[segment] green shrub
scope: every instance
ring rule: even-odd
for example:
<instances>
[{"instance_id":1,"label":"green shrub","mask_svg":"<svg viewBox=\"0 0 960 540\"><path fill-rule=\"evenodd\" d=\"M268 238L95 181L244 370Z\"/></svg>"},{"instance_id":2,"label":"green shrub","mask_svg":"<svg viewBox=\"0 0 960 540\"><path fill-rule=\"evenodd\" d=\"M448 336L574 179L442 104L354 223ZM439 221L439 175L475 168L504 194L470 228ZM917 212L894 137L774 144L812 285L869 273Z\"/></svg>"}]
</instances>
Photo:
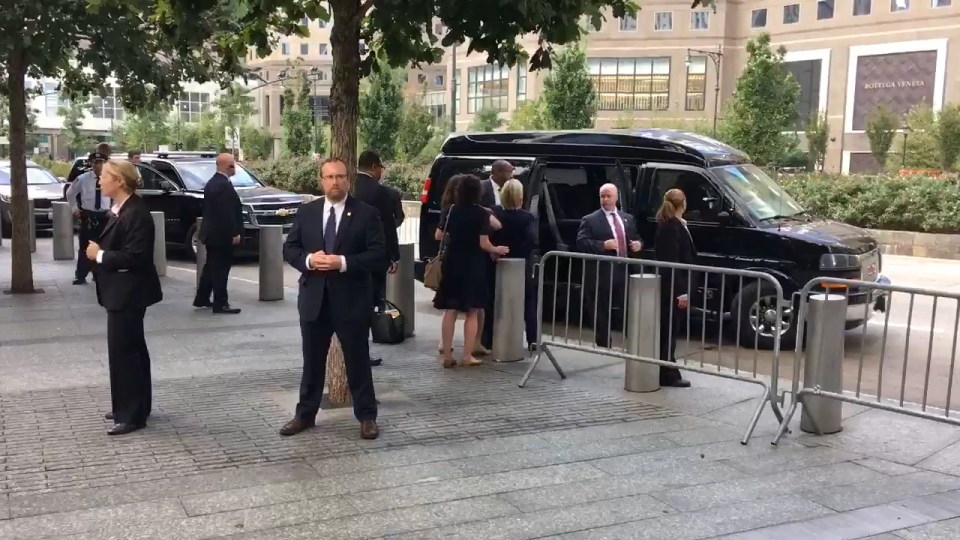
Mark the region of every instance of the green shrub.
<instances>
[{"instance_id":1,"label":"green shrub","mask_svg":"<svg viewBox=\"0 0 960 540\"><path fill-rule=\"evenodd\" d=\"M68 162L55 160L43 155L31 157L31 160L50 171L53 175L66 178L72 168L72 162Z\"/></svg>"},{"instance_id":2,"label":"green shrub","mask_svg":"<svg viewBox=\"0 0 960 540\"><path fill-rule=\"evenodd\" d=\"M283 159L245 162L244 165L251 170L266 184L281 189L295 193L313 194L317 195L321 194L319 182L319 167L312 157L291 157Z\"/></svg>"},{"instance_id":3,"label":"green shrub","mask_svg":"<svg viewBox=\"0 0 960 540\"><path fill-rule=\"evenodd\" d=\"M431 163L420 160L411 162L401 161L393 162L386 164L386 169L384 183L393 187L400 191L403 200L419 200L424 182L429 174Z\"/></svg>"}]
</instances>

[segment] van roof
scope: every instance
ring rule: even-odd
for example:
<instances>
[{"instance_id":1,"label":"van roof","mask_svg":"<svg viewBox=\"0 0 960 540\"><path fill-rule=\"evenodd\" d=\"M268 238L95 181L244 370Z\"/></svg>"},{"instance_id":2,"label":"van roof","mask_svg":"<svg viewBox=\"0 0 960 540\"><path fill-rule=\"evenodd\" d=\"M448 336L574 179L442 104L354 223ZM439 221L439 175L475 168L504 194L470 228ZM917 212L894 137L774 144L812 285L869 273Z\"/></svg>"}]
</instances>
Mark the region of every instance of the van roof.
<instances>
[{"instance_id":1,"label":"van roof","mask_svg":"<svg viewBox=\"0 0 960 540\"><path fill-rule=\"evenodd\" d=\"M706 136L684 131L665 129L638 129L631 130L527 131L476 133L455 133L450 135L444 143L441 150L444 155L533 156L549 155L628 158L633 157L635 149L643 149L652 154L647 160L690 163L708 167L728 164L749 162L749 155L726 144Z\"/></svg>"}]
</instances>

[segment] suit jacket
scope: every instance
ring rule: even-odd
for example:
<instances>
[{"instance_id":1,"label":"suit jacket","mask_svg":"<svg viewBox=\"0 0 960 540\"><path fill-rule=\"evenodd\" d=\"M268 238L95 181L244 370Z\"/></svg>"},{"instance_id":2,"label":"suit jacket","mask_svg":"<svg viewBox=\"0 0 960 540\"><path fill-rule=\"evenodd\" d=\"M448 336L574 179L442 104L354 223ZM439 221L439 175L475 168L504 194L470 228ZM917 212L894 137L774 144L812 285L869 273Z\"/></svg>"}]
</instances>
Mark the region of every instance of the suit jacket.
<instances>
[{"instance_id":1,"label":"suit jacket","mask_svg":"<svg viewBox=\"0 0 960 540\"><path fill-rule=\"evenodd\" d=\"M655 253L658 261L686 264L696 264L697 258L697 252L690 233L681 221L675 217L658 224L655 239ZM673 280L673 291L667 298L675 298L683 294L690 294L688 287L696 292L698 280L695 275L685 270L676 270L672 278L669 271L662 272L661 289L665 291L670 291L670 281Z\"/></svg>"},{"instance_id":2,"label":"suit jacket","mask_svg":"<svg viewBox=\"0 0 960 540\"><path fill-rule=\"evenodd\" d=\"M390 262L399 261L399 242L395 214L395 206L389 189L367 174L358 171L354 189L355 198L377 210L383 231L385 244L386 254Z\"/></svg>"},{"instance_id":3,"label":"suit jacket","mask_svg":"<svg viewBox=\"0 0 960 540\"><path fill-rule=\"evenodd\" d=\"M372 273L385 271L388 265L385 254L384 236L378 210L348 195L337 233L334 254L346 257L346 271L317 271L306 269L306 259L308 254L324 250L324 197L301 206L284 244L284 259L301 273L299 284L298 308L301 319L311 321L318 319L323 302L328 302L332 313L336 319L369 323L373 310L373 294Z\"/></svg>"},{"instance_id":4,"label":"suit jacket","mask_svg":"<svg viewBox=\"0 0 960 540\"><path fill-rule=\"evenodd\" d=\"M494 191L495 189L499 189L491 179L481 181L481 194L479 204L482 206L492 209L497 205L496 198Z\"/></svg>"},{"instance_id":5,"label":"suit jacket","mask_svg":"<svg viewBox=\"0 0 960 540\"><path fill-rule=\"evenodd\" d=\"M134 309L142 309L162 301L162 290L154 262L154 222L144 201L134 194L127 199L121 208L118 216L110 216L99 239L99 245L104 251L101 262L97 266L96 292L99 303L109 311L120 311Z\"/></svg>"},{"instance_id":6,"label":"suit jacket","mask_svg":"<svg viewBox=\"0 0 960 540\"><path fill-rule=\"evenodd\" d=\"M199 234L199 240L205 244L217 246L230 246L234 237L242 234L243 230L242 204L238 195L229 178L218 172L207 183L204 188L203 217Z\"/></svg>"},{"instance_id":7,"label":"suit jacket","mask_svg":"<svg viewBox=\"0 0 960 540\"><path fill-rule=\"evenodd\" d=\"M601 255L617 256L616 250L604 250L603 245L606 240L615 239L615 233L610 225L606 215L602 208L582 217L577 236L577 248L579 252ZM626 243L636 240L640 240L635 221L632 215L616 210L623 224ZM630 252L627 245L628 255Z\"/></svg>"},{"instance_id":8,"label":"suit jacket","mask_svg":"<svg viewBox=\"0 0 960 540\"><path fill-rule=\"evenodd\" d=\"M393 212L395 223L395 227L399 228L405 220L405 215L403 209L401 193L396 189L391 186L383 186L388 190L393 208Z\"/></svg>"}]
</instances>

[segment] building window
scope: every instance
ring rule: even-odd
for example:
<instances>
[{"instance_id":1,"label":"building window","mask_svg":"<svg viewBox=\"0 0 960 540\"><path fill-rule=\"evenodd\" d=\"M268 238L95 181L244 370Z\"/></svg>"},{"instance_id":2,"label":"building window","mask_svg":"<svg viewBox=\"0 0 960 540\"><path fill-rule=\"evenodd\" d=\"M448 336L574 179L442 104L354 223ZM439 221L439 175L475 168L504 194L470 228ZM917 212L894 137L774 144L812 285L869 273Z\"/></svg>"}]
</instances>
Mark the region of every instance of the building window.
<instances>
[{"instance_id":1,"label":"building window","mask_svg":"<svg viewBox=\"0 0 960 540\"><path fill-rule=\"evenodd\" d=\"M309 54L309 44L305 43L301 43L303 44L300 44L300 54L301 56L305 56Z\"/></svg>"},{"instance_id":2,"label":"building window","mask_svg":"<svg viewBox=\"0 0 960 540\"><path fill-rule=\"evenodd\" d=\"M710 12L706 11L695 11L691 13L691 24L690 26L691 30L707 30L709 27L709 16Z\"/></svg>"},{"instance_id":3,"label":"building window","mask_svg":"<svg viewBox=\"0 0 960 540\"><path fill-rule=\"evenodd\" d=\"M445 77L442 75L437 75L435 76L434 77L434 85L437 86L443 86Z\"/></svg>"},{"instance_id":4,"label":"building window","mask_svg":"<svg viewBox=\"0 0 960 540\"><path fill-rule=\"evenodd\" d=\"M468 114L472 114L485 109L490 109L505 113L508 106L508 70L505 66L487 65L472 68L468 68Z\"/></svg>"},{"instance_id":5,"label":"building window","mask_svg":"<svg viewBox=\"0 0 960 540\"><path fill-rule=\"evenodd\" d=\"M417 75L417 83L421 85L425 83L426 83L427 78L425 74L421 73Z\"/></svg>"},{"instance_id":6,"label":"building window","mask_svg":"<svg viewBox=\"0 0 960 540\"><path fill-rule=\"evenodd\" d=\"M872 11L872 0L854 0L853 11L853 16L861 16L870 15Z\"/></svg>"},{"instance_id":7,"label":"building window","mask_svg":"<svg viewBox=\"0 0 960 540\"><path fill-rule=\"evenodd\" d=\"M285 42L281 43L281 54L285 55L286 56L290 54L289 44Z\"/></svg>"},{"instance_id":8,"label":"building window","mask_svg":"<svg viewBox=\"0 0 960 540\"><path fill-rule=\"evenodd\" d=\"M826 20L834 18L835 4L835 0L819 0L817 7L817 20Z\"/></svg>"},{"instance_id":9,"label":"building window","mask_svg":"<svg viewBox=\"0 0 960 540\"><path fill-rule=\"evenodd\" d=\"M655 20L654 31L671 31L673 24L673 12L659 12L655 14Z\"/></svg>"},{"instance_id":10,"label":"building window","mask_svg":"<svg viewBox=\"0 0 960 540\"><path fill-rule=\"evenodd\" d=\"M179 108L181 120L185 122L198 122L203 114L210 112L210 93L188 92L182 92L179 98Z\"/></svg>"},{"instance_id":11,"label":"building window","mask_svg":"<svg viewBox=\"0 0 960 540\"><path fill-rule=\"evenodd\" d=\"M328 54L328 48L327 44L319 44L319 55L324 56Z\"/></svg>"},{"instance_id":12,"label":"building window","mask_svg":"<svg viewBox=\"0 0 960 540\"><path fill-rule=\"evenodd\" d=\"M794 120L797 131L803 130L813 114L819 110L822 59L787 62L786 67L800 86L800 93L797 105L797 112Z\"/></svg>"},{"instance_id":13,"label":"building window","mask_svg":"<svg viewBox=\"0 0 960 540\"><path fill-rule=\"evenodd\" d=\"M706 57L701 56L699 57L691 57L687 65L686 86L685 109L689 111L701 111L705 109L706 73L707 61Z\"/></svg>"},{"instance_id":14,"label":"building window","mask_svg":"<svg viewBox=\"0 0 960 540\"><path fill-rule=\"evenodd\" d=\"M765 8L753 10L751 14L751 28L762 28L766 27L767 23L767 9Z\"/></svg>"},{"instance_id":15,"label":"building window","mask_svg":"<svg viewBox=\"0 0 960 540\"><path fill-rule=\"evenodd\" d=\"M59 110L61 105L65 105L65 101L61 100L61 96L57 88L57 83L43 83L44 104L45 116L52 117L59 116Z\"/></svg>"},{"instance_id":16,"label":"building window","mask_svg":"<svg viewBox=\"0 0 960 540\"><path fill-rule=\"evenodd\" d=\"M124 115L123 110L116 98L116 90L111 88L104 97L98 96L93 96L91 100L91 116L95 118L119 120L123 120Z\"/></svg>"},{"instance_id":17,"label":"building window","mask_svg":"<svg viewBox=\"0 0 960 540\"><path fill-rule=\"evenodd\" d=\"M633 31L637 30L637 20L635 15L625 14L623 18L620 21L620 31Z\"/></svg>"},{"instance_id":18,"label":"building window","mask_svg":"<svg viewBox=\"0 0 960 540\"><path fill-rule=\"evenodd\" d=\"M800 18L800 4L792 4L784 6L783 11L783 24L794 24L799 22Z\"/></svg>"},{"instance_id":19,"label":"building window","mask_svg":"<svg viewBox=\"0 0 960 540\"><path fill-rule=\"evenodd\" d=\"M670 58L593 58L588 60L589 69L598 94L600 110L668 110L669 104Z\"/></svg>"},{"instance_id":20,"label":"building window","mask_svg":"<svg viewBox=\"0 0 960 540\"><path fill-rule=\"evenodd\" d=\"M936 8L941 7L947 7L951 6L952 2L952 0L931 0L932 4L932 7Z\"/></svg>"},{"instance_id":21,"label":"building window","mask_svg":"<svg viewBox=\"0 0 960 540\"><path fill-rule=\"evenodd\" d=\"M310 96L310 106L314 123L323 123L328 122L330 118L329 111L329 96Z\"/></svg>"},{"instance_id":22,"label":"building window","mask_svg":"<svg viewBox=\"0 0 960 540\"><path fill-rule=\"evenodd\" d=\"M891 0L891 8L890 8L892 12L899 12L908 11L910 8L910 0Z\"/></svg>"},{"instance_id":23,"label":"building window","mask_svg":"<svg viewBox=\"0 0 960 540\"><path fill-rule=\"evenodd\" d=\"M516 67L517 71L517 79L516 98L518 103L527 100L527 78L528 74L527 67L524 63L518 63Z\"/></svg>"},{"instance_id":24,"label":"building window","mask_svg":"<svg viewBox=\"0 0 960 540\"><path fill-rule=\"evenodd\" d=\"M317 23L318 28L320 28L322 29L326 27L327 23L326 21L322 20L318 20Z\"/></svg>"}]
</instances>

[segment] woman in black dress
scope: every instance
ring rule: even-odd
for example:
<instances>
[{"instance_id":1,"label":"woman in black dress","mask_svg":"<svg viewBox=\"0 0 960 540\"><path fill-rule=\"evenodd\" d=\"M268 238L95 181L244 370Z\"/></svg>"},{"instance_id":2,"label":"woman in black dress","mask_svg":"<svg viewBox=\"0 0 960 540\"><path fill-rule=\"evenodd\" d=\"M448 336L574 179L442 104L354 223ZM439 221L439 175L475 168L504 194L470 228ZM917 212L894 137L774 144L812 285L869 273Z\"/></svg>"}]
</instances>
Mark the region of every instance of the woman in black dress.
<instances>
[{"instance_id":1,"label":"woman in black dress","mask_svg":"<svg viewBox=\"0 0 960 540\"><path fill-rule=\"evenodd\" d=\"M446 253L443 262L440 283L434 302L434 307L444 311L441 330L442 339L441 346L444 367L452 367L457 364L451 357L451 352L454 329L458 312L465 313L463 366L474 366L482 363L473 356L470 345L476 342L479 310L485 305L489 294L485 273L486 263L491 254L503 256L509 252L508 248L491 244L488 234L501 226L491 212L479 205L481 186L479 178L471 175L463 175L458 179L459 185L456 203L450 210L442 232L449 235Z\"/></svg>"},{"instance_id":2,"label":"woman in black dress","mask_svg":"<svg viewBox=\"0 0 960 540\"><path fill-rule=\"evenodd\" d=\"M514 178L505 183L500 192L501 206L495 207L494 214L503 227L490 236L494 244L507 246L511 258L519 258L526 260L526 280L524 292L524 314L526 338L529 351L534 351L537 343L537 284L533 277L533 255L537 242L534 216L528 211L522 209L524 197L522 183Z\"/></svg>"},{"instance_id":3,"label":"woman in black dress","mask_svg":"<svg viewBox=\"0 0 960 540\"><path fill-rule=\"evenodd\" d=\"M657 260L665 262L688 264L695 264L697 253L685 221L682 217L686 209L686 196L680 189L671 189L665 193L663 203L657 215L658 223L655 240L655 251ZM688 271L682 270L669 271L665 269L661 274L660 339L660 360L676 363L676 335L681 327L683 312L689 305L689 286L696 280ZM676 368L660 367L660 386L689 387L690 383L681 376L680 371Z\"/></svg>"}]
</instances>

